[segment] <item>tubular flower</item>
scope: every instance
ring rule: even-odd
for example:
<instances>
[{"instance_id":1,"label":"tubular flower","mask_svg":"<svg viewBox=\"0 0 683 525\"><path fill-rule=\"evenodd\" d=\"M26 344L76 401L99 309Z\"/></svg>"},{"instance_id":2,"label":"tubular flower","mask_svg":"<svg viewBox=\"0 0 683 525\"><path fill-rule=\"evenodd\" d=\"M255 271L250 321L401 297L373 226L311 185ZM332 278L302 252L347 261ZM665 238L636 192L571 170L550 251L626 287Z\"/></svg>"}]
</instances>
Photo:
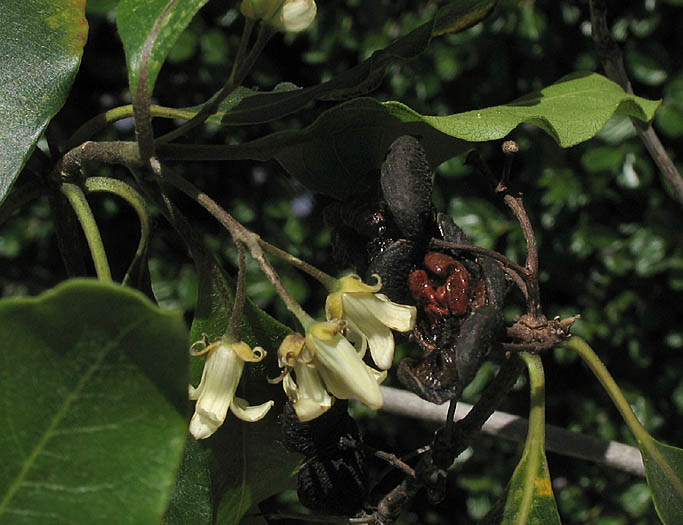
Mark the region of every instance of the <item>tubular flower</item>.
<instances>
[{"instance_id":1,"label":"tubular flower","mask_svg":"<svg viewBox=\"0 0 683 525\"><path fill-rule=\"evenodd\" d=\"M335 319L347 321L349 331L354 333L348 334L351 339L368 345L375 364L382 370L387 370L391 367L394 354L394 341L392 330L403 332L411 331L414 327L417 313L414 306L402 305L391 301L385 295L377 293L382 287L381 278L376 274L377 284L373 286L363 283L360 277L356 275L349 275L338 280L338 288L326 298L326 315L328 320Z\"/></svg>"},{"instance_id":2,"label":"tubular flower","mask_svg":"<svg viewBox=\"0 0 683 525\"><path fill-rule=\"evenodd\" d=\"M337 398L342 399L354 398L374 409L380 408L384 402L378 385L386 376L386 372L380 372L366 365L363 360L364 348L359 352L341 333L345 326L346 322L333 320L313 324L306 332L306 346L313 355L313 362L329 393Z\"/></svg>"},{"instance_id":3,"label":"tubular flower","mask_svg":"<svg viewBox=\"0 0 683 525\"><path fill-rule=\"evenodd\" d=\"M245 342L238 342L228 343L222 340L218 340L194 355L208 354L198 388L189 387L189 396L191 400L197 400L195 410L189 426L190 433L197 439L204 439L212 435L223 423L229 409L240 419L251 422L257 421L264 417L274 402L270 401L257 406L248 406L247 400L234 396L246 361L253 362L259 362L267 355L262 348L256 347L252 350Z\"/></svg>"},{"instance_id":4,"label":"tubular flower","mask_svg":"<svg viewBox=\"0 0 683 525\"><path fill-rule=\"evenodd\" d=\"M330 409L333 404L333 400L324 386L316 368L312 363L312 355L305 345L305 338L299 334L291 334L284 339L278 351L278 359L280 367L284 368L285 372L282 380L285 393L292 402L296 414L301 421L308 421L318 417ZM295 372L296 381L291 377L290 370Z\"/></svg>"},{"instance_id":5,"label":"tubular flower","mask_svg":"<svg viewBox=\"0 0 683 525\"><path fill-rule=\"evenodd\" d=\"M243 15L253 19L263 19L268 24L279 30L293 32L299 32L308 28L314 21L317 11L317 6L314 0L242 0L240 8Z\"/></svg>"}]
</instances>

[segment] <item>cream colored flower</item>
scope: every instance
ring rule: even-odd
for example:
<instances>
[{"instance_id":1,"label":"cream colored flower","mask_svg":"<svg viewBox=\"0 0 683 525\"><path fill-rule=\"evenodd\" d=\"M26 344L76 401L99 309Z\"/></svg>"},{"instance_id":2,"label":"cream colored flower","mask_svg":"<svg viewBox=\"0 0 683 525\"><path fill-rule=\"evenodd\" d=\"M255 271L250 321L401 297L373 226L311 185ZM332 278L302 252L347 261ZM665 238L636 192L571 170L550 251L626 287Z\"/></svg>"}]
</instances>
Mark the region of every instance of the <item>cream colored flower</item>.
<instances>
[{"instance_id":1,"label":"cream colored flower","mask_svg":"<svg viewBox=\"0 0 683 525\"><path fill-rule=\"evenodd\" d=\"M212 435L223 424L229 408L239 419L251 422L257 421L264 417L274 403L270 401L257 406L249 406L247 401L234 395L241 377L245 362L259 362L267 355L262 348L256 347L252 350L245 342L236 342L230 343L220 340L207 346L200 352L194 355L207 354L200 384L197 388L189 386L189 398L196 401L195 411L189 426L190 433L197 439L204 439Z\"/></svg>"},{"instance_id":2,"label":"cream colored flower","mask_svg":"<svg viewBox=\"0 0 683 525\"><path fill-rule=\"evenodd\" d=\"M284 370L279 379L270 382L282 380L284 389L292 403L296 413L301 421L308 421L320 416L332 407L334 400L332 396L341 399L356 399L375 409L381 408L383 401L379 386L386 376L386 372L380 372L368 366L363 360L364 348L360 351L341 335L345 325L344 321L328 321L311 324L305 337L295 333L286 337L278 350L279 364ZM295 378L290 374L293 370Z\"/></svg>"},{"instance_id":3,"label":"cream colored flower","mask_svg":"<svg viewBox=\"0 0 683 525\"><path fill-rule=\"evenodd\" d=\"M280 367L284 368L283 385L286 394L291 401L298 417L302 421L308 421L320 416L332 407L333 400L324 386L316 368L312 363L312 354L305 345L305 338L299 334L291 334L284 339L278 351L278 358ZM288 373L293 369L296 380Z\"/></svg>"},{"instance_id":4,"label":"cream colored flower","mask_svg":"<svg viewBox=\"0 0 683 525\"><path fill-rule=\"evenodd\" d=\"M314 21L317 11L317 6L314 0L243 0L240 7L242 14L253 19L263 19L265 23L269 24L279 30L291 32L299 32L308 28Z\"/></svg>"},{"instance_id":5,"label":"cream colored flower","mask_svg":"<svg viewBox=\"0 0 683 525\"><path fill-rule=\"evenodd\" d=\"M313 354L313 362L328 391L338 399L357 399L373 409L378 409L382 406L383 401L379 386L386 376L386 372L380 372L368 366L363 360L364 349L359 352L341 333L346 323L336 320L312 324L306 334L306 345Z\"/></svg>"},{"instance_id":6,"label":"cream colored flower","mask_svg":"<svg viewBox=\"0 0 683 525\"><path fill-rule=\"evenodd\" d=\"M326 315L328 319L337 319L346 321L352 334L348 334L349 338L355 341L360 341L363 345L367 341L374 363L382 370L388 370L392 365L394 353L394 341L392 330L403 332L411 331L414 326L417 312L414 306L402 305L391 301L385 295L377 293L382 287L380 276L376 275L377 284L373 286L363 283L360 277L356 275L350 275L339 279L338 289L329 295L326 302Z\"/></svg>"}]
</instances>

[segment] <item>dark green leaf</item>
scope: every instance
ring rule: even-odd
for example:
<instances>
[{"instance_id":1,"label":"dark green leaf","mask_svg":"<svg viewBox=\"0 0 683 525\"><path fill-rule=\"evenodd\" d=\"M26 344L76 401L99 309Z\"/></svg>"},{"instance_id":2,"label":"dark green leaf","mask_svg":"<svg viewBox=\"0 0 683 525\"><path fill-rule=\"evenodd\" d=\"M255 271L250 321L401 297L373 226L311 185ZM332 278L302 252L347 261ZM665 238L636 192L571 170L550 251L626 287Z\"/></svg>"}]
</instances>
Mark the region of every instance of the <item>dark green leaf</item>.
<instances>
[{"instance_id":1,"label":"dark green leaf","mask_svg":"<svg viewBox=\"0 0 683 525\"><path fill-rule=\"evenodd\" d=\"M211 492L211 484L208 466L205 456L198 443L192 436L188 435L181 465L178 471L173 496L162 521L163 525L210 525L213 521L213 510Z\"/></svg>"},{"instance_id":2,"label":"dark green leaf","mask_svg":"<svg viewBox=\"0 0 683 525\"><path fill-rule=\"evenodd\" d=\"M458 0L450 2L445 6L440 9L435 18L435 22L432 31L432 36L458 32L470 27L485 18L491 11L497 3L497 0Z\"/></svg>"},{"instance_id":3,"label":"dark green leaf","mask_svg":"<svg viewBox=\"0 0 683 525\"><path fill-rule=\"evenodd\" d=\"M377 51L367 60L320 85L299 89L291 84L282 84L281 88L269 93L260 93L242 88L235 97L225 101L214 116L209 119L210 122L226 125L239 125L269 122L299 111L313 100L343 100L367 94L377 88L382 81L387 66L393 62L412 59L421 54L427 47L433 36L461 31L483 19L487 16L495 4L496 0L460 0L451 2L442 8L433 19L400 38L385 48Z\"/></svg>"},{"instance_id":4,"label":"dark green leaf","mask_svg":"<svg viewBox=\"0 0 683 525\"><path fill-rule=\"evenodd\" d=\"M65 2L55 2L50 0L0 1L0 61L2 65L2 81L0 85L0 143L2 147L0 154L0 203L4 199L47 125L64 104L79 66L83 48L87 38L88 26L85 16L85 0L73 0Z\"/></svg>"},{"instance_id":5,"label":"dark green leaf","mask_svg":"<svg viewBox=\"0 0 683 525\"><path fill-rule=\"evenodd\" d=\"M639 439L639 446L644 462L648 483L652 492L653 500L658 514L664 525L672 525L680 523L681 516L683 516L683 450L657 441L648 436L649 439Z\"/></svg>"},{"instance_id":6,"label":"dark green leaf","mask_svg":"<svg viewBox=\"0 0 683 525\"><path fill-rule=\"evenodd\" d=\"M422 137L430 164L434 167L469 148L467 141L474 142L501 139L524 122L534 123L546 131L563 147L569 147L594 136L615 113L627 114L648 122L652 118L659 103L625 93L619 86L600 75L592 73L575 73L540 91L532 93L509 104L447 116L422 116L399 102L382 103L370 98L360 98L338 105L322 114L315 122L303 129L282 131L239 146L221 148L220 158L251 158L260 160L277 159L289 173L298 179L312 191L343 199L365 188L364 180L369 170L379 167L391 142L403 133ZM184 159L182 154L168 158Z\"/></svg>"},{"instance_id":7,"label":"dark green leaf","mask_svg":"<svg viewBox=\"0 0 683 525\"><path fill-rule=\"evenodd\" d=\"M79 523L158 523L170 498L187 431L187 336L181 314L161 311L138 292L119 286L86 280L69 281L36 298L6 299L0 303L0 339L3 345L0 377L5 401L0 408L4 429L0 436L0 522L29 525L44 522Z\"/></svg>"},{"instance_id":8,"label":"dark green leaf","mask_svg":"<svg viewBox=\"0 0 683 525\"><path fill-rule=\"evenodd\" d=\"M142 58L146 42L152 38L153 44L148 69L146 86L150 95L153 90L157 76L171 48L197 12L209 0L121 0L117 9L117 27L124 46L128 71L130 88L133 95L137 92Z\"/></svg>"}]
</instances>

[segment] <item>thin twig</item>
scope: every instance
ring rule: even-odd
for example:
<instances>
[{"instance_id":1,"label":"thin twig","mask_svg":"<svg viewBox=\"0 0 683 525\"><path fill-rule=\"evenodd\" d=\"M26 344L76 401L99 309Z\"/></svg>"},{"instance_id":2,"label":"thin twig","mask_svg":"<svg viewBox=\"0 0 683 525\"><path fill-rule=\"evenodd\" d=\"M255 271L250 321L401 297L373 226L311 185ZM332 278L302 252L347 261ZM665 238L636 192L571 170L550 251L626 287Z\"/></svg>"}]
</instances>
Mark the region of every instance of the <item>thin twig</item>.
<instances>
[{"instance_id":1,"label":"thin twig","mask_svg":"<svg viewBox=\"0 0 683 525\"><path fill-rule=\"evenodd\" d=\"M266 276L273 286L285 305L303 326L307 327L313 320L292 296L284 286L279 276L264 254L258 239L258 235L247 229L210 197L181 176L164 165L162 171L162 179L175 187L199 204L226 228L236 242L244 243L251 255L257 262Z\"/></svg>"},{"instance_id":2,"label":"thin twig","mask_svg":"<svg viewBox=\"0 0 683 525\"><path fill-rule=\"evenodd\" d=\"M608 78L620 85L628 93L633 94L633 90L624 65L621 49L612 38L607 23L607 12L605 0L589 0L593 43L597 54ZM673 196L679 203L683 205L683 179L665 149L652 126L631 116L632 122L639 136L662 175L672 188Z\"/></svg>"},{"instance_id":3,"label":"thin twig","mask_svg":"<svg viewBox=\"0 0 683 525\"><path fill-rule=\"evenodd\" d=\"M325 286L328 290L332 289L338 280L326 273L320 270L314 266L283 250L282 250L262 239L258 239L258 242L265 251L285 260L286 262L313 277Z\"/></svg>"}]
</instances>

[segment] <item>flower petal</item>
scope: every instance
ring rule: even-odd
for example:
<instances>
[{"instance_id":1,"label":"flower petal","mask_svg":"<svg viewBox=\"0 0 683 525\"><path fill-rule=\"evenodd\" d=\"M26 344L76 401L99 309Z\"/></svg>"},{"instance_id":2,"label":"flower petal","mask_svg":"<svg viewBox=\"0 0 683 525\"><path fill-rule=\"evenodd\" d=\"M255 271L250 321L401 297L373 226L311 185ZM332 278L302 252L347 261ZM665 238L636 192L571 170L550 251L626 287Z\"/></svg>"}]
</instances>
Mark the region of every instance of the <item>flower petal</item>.
<instances>
[{"instance_id":1,"label":"flower petal","mask_svg":"<svg viewBox=\"0 0 683 525\"><path fill-rule=\"evenodd\" d=\"M270 400L262 404L255 406L249 406L247 400L237 397L235 397L230 407L232 413L241 420L249 422L254 422L263 418L274 404L274 401Z\"/></svg>"},{"instance_id":2,"label":"flower petal","mask_svg":"<svg viewBox=\"0 0 683 525\"><path fill-rule=\"evenodd\" d=\"M373 303L372 310L373 314L385 325L393 330L401 332L407 332L413 329L416 321L417 311L414 306L405 305L393 302L385 294L375 294L375 298L379 301Z\"/></svg>"},{"instance_id":3,"label":"flower petal","mask_svg":"<svg viewBox=\"0 0 683 525\"><path fill-rule=\"evenodd\" d=\"M299 365L295 367L296 379L296 384L290 375L286 376L283 381L283 387L286 393L291 400L296 413L298 417L301 421L308 421L317 418L332 407L333 400L326 390L316 369L305 365Z\"/></svg>"},{"instance_id":4,"label":"flower petal","mask_svg":"<svg viewBox=\"0 0 683 525\"><path fill-rule=\"evenodd\" d=\"M313 335L314 330L306 337L315 347L316 362L319 363L318 370L328 390L336 397L342 399L355 398L376 410L382 406L383 401L379 386L370 368L362 360L350 342L338 334L330 339L321 339Z\"/></svg>"},{"instance_id":5,"label":"flower petal","mask_svg":"<svg viewBox=\"0 0 683 525\"><path fill-rule=\"evenodd\" d=\"M374 305L381 302L374 297L360 296L345 293L344 298L345 312L350 326L364 335L367 339L373 360L379 369L386 370L392 366L394 353L394 338L390 329L377 318L373 309Z\"/></svg>"}]
</instances>

